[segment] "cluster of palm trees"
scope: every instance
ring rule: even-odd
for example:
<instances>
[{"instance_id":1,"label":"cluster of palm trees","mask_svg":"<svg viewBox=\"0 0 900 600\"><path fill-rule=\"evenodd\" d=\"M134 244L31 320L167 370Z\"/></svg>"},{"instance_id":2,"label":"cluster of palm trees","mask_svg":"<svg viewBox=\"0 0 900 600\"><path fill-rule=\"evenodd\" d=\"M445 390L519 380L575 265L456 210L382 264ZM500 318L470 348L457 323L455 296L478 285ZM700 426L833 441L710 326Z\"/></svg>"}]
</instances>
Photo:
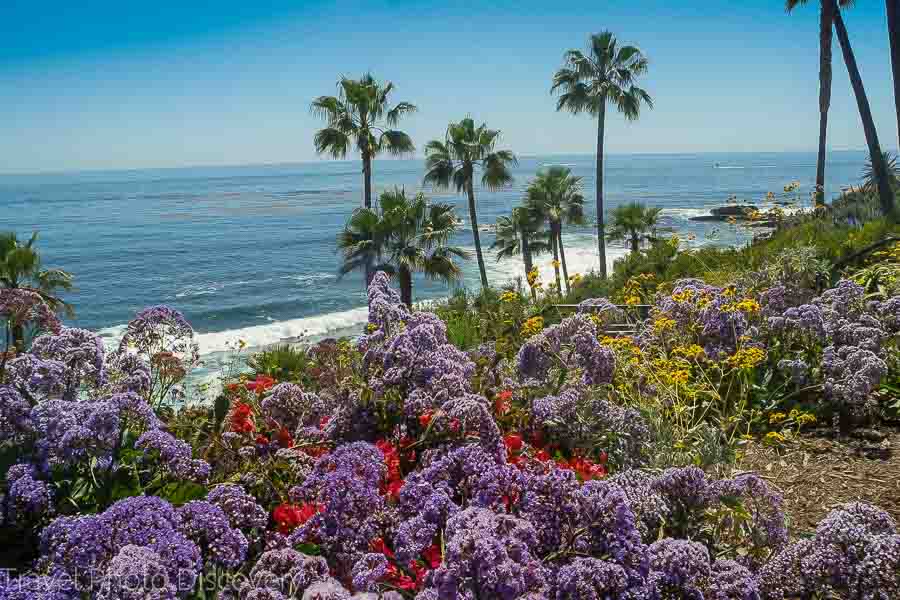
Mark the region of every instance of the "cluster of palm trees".
<instances>
[{"instance_id":1,"label":"cluster of palm trees","mask_svg":"<svg viewBox=\"0 0 900 600\"><path fill-rule=\"evenodd\" d=\"M820 65L819 69L820 87L819 103L820 121L816 182L818 203L824 202L825 163L827 140L828 114L830 108L832 79L832 48L834 32L836 33L857 103L869 152L869 161L882 212L892 218L897 218L893 189L891 185L892 175L889 171L890 158L881 148L866 92L850 41L848 32L842 16L842 9L852 5L855 0L820 0ZM888 24L895 103L898 127L900 132L900 0L885 0ZM807 4L808 0L786 0L786 8L789 13L800 5Z\"/></svg>"},{"instance_id":2,"label":"cluster of palm trees","mask_svg":"<svg viewBox=\"0 0 900 600\"><path fill-rule=\"evenodd\" d=\"M344 272L361 267L369 282L375 269L385 268L391 260L402 281L400 254L386 248L407 243L407 233L397 234L397 239L377 238L375 223L385 221L384 209L372 209L372 161L380 154L402 155L414 153L415 147L409 135L397 129L401 118L418 110L412 102L389 103L394 84L378 82L370 73L357 80L343 77L338 84L338 96L320 96L311 105L313 113L326 119L327 126L314 135L316 152L344 159L352 149L360 154L364 181L363 208L353 215L338 240L345 257ZM556 110L589 115L597 120L595 204L600 277L607 276L606 240L627 239L633 251L654 230L659 211L633 203L613 210L613 227L607 235L603 172L606 115L610 107L630 121L639 118L643 107L653 108L653 98L636 83L647 72L649 61L636 46L620 45L612 33L605 31L591 36L586 50L571 49L564 54L564 65L554 74L550 91L558 96ZM424 182L437 189L453 189L467 197L471 228L482 286L489 286L479 231L475 186L478 176L481 187L495 190L512 184L511 168L518 163L512 151L496 149L501 133L466 117L448 126L444 138L430 141L425 145L426 167ZM581 180L563 168L553 168L541 173L529 184L523 204L497 222L497 238L493 245L500 257L521 253L527 272L533 268L533 255L553 251L557 283L568 282L561 226L584 223L584 198L581 192ZM836 31L858 106L869 150L872 178L884 214L897 219L888 157L882 152L869 104L841 12L854 0L821 0L820 52L820 130L816 180L818 201L824 201L825 159L832 76L832 37ZM886 0L898 125L900 130L900 0ZM459 268L430 271L426 260L402 267L448 281L459 275ZM446 260L463 256L447 245L449 239L436 236L426 251L444 253ZM809 0L785 0L788 12ZM445 205L435 205L451 216L453 210ZM387 201L392 204L399 192L390 192ZM417 196L412 201L429 206L428 201Z\"/></svg>"},{"instance_id":3,"label":"cluster of palm trees","mask_svg":"<svg viewBox=\"0 0 900 600\"><path fill-rule=\"evenodd\" d=\"M338 82L338 96L319 96L311 105L312 113L326 120L326 127L317 132L314 138L316 152L344 159L352 149L361 155L364 183L363 207L352 216L337 241L344 256L343 272L359 268L365 270L367 283L376 269L385 268L385 258L395 259L396 255L385 250L387 242L376 237L375 223L383 219L383 212L372 208L372 162L380 154L404 155L414 153L415 147L409 135L397 129L400 119L418 109L410 102L389 103L394 84L379 82L369 73L356 80L344 77ZM597 119L597 166L596 207L601 275L606 275L603 179L604 136L607 106L611 105L629 120L638 119L642 105L652 106L650 95L635 83L647 71L648 60L635 46L619 46L613 33L604 32L591 36L587 51L570 50L564 54L564 66L554 75L551 92L558 94L557 110L589 114ZM480 176L480 186L493 191L510 185L513 180L511 170L518 162L511 150L496 149L501 133L468 117L448 125L444 138L430 141L425 145L426 167L424 182L436 189L452 189L467 196L471 228L482 286L489 286L481 243L475 191L476 179ZM554 251L554 264L560 263L567 286L568 280L561 230L563 224L584 222L581 180L566 172L551 170L540 175L529 185L527 210L514 212L509 223L517 232L524 220L539 220L548 223L547 249ZM542 250L541 239L535 238L533 247L522 241L526 266L531 270L531 255ZM423 264L415 270L448 281L458 276L458 269L432 273ZM446 242L435 243L434 249L447 248Z\"/></svg>"}]
</instances>

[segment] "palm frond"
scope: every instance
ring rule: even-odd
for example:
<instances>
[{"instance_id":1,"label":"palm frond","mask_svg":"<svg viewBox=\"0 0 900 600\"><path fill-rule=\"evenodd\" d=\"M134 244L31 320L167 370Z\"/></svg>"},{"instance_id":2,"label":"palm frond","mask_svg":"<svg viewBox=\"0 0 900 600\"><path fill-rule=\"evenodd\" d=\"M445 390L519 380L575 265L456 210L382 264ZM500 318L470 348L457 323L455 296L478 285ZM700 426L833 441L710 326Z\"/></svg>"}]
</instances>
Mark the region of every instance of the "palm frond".
<instances>
[{"instance_id":1,"label":"palm frond","mask_svg":"<svg viewBox=\"0 0 900 600\"><path fill-rule=\"evenodd\" d=\"M327 153L336 159L341 159L346 157L351 141L349 136L345 133L337 129L328 127L320 130L314 135L314 144L317 154L323 154Z\"/></svg>"}]
</instances>

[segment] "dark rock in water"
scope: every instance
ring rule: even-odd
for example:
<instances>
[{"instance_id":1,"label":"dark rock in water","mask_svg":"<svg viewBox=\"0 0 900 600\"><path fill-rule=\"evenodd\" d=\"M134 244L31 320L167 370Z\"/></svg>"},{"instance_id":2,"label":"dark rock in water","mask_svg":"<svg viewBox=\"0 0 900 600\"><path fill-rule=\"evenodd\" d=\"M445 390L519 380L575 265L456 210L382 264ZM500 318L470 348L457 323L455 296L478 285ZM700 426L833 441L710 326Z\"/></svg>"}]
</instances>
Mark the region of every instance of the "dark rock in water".
<instances>
[{"instance_id":1,"label":"dark rock in water","mask_svg":"<svg viewBox=\"0 0 900 600\"><path fill-rule=\"evenodd\" d=\"M745 220L749 219L751 214L758 210L757 207L750 205L731 205L729 206L717 207L710 210L710 215L695 216L690 218L691 221L706 222L726 221L732 217L741 220Z\"/></svg>"},{"instance_id":2,"label":"dark rock in water","mask_svg":"<svg viewBox=\"0 0 900 600\"><path fill-rule=\"evenodd\" d=\"M733 216L739 217L744 216L758 209L754 206L750 205L735 205L731 206L727 206L714 208L710 211L713 216L722 216L726 217Z\"/></svg>"}]
</instances>

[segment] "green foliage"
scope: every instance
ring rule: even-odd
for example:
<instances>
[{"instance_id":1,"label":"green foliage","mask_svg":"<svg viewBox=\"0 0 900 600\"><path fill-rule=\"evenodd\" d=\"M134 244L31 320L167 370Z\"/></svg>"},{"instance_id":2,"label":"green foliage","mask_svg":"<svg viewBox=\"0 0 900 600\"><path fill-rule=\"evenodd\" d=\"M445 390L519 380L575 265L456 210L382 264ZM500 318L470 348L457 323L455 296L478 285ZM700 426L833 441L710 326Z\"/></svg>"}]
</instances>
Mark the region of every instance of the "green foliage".
<instances>
[{"instance_id":1,"label":"green foliage","mask_svg":"<svg viewBox=\"0 0 900 600\"><path fill-rule=\"evenodd\" d=\"M643 240L652 240L655 236L655 232L661 208L655 207L648 207L638 202L632 202L615 207L611 214L611 219L607 235L608 241L629 241L632 252L636 252Z\"/></svg>"},{"instance_id":2,"label":"green foliage","mask_svg":"<svg viewBox=\"0 0 900 600\"><path fill-rule=\"evenodd\" d=\"M265 375L283 381L293 381L300 380L311 364L311 360L305 348L285 343L272 346L248 357L247 364L255 373ZM217 403L216 418L218 422L219 408Z\"/></svg>"}]
</instances>

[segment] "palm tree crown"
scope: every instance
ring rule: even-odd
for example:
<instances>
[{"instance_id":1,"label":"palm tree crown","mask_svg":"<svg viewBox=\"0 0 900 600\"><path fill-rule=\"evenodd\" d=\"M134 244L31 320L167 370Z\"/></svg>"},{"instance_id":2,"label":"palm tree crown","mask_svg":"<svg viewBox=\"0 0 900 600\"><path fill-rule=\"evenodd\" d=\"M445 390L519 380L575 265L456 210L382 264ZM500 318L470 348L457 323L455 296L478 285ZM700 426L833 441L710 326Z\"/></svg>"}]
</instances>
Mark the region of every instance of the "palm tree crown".
<instances>
[{"instance_id":1,"label":"palm tree crown","mask_svg":"<svg viewBox=\"0 0 900 600\"><path fill-rule=\"evenodd\" d=\"M339 273L345 274L355 269L368 267L398 276L401 290L401 299L408 305L412 305L412 273L420 272L430 279L452 282L461 278L461 271L454 258L468 259L468 252L449 244L459 225L452 205L440 203L431 204L421 192L410 199L401 188L381 193L377 209L358 208L348 221L344 229L338 236L338 247L345 257Z\"/></svg>"},{"instance_id":2,"label":"palm tree crown","mask_svg":"<svg viewBox=\"0 0 900 600\"><path fill-rule=\"evenodd\" d=\"M12 289L21 289L36 293L55 312L63 311L72 316L74 312L71 306L57 295L59 291L67 291L73 289L73 278L71 274L59 269L46 269L42 268L40 255L34 245L37 240L37 232L33 233L28 242L22 243L14 232L0 233L0 287ZM20 351L24 349L25 339L25 329L23 325L8 324L7 333L12 336L12 342Z\"/></svg>"},{"instance_id":3,"label":"palm tree crown","mask_svg":"<svg viewBox=\"0 0 900 600\"><path fill-rule=\"evenodd\" d=\"M486 123L476 127L473 119L465 118L457 123L452 123L448 126L444 140L431 140L426 146L426 166L425 183L441 189L452 187L459 193L464 193L468 196L470 217L476 252L483 288L488 286L479 235L474 188L476 171L481 170L481 186L493 191L511 184L513 180L510 168L518 163L515 156L510 150L496 150L495 146L500 138L500 131L487 128Z\"/></svg>"},{"instance_id":4,"label":"palm tree crown","mask_svg":"<svg viewBox=\"0 0 900 600\"><path fill-rule=\"evenodd\" d=\"M356 80L342 77L338 84L339 96L320 96L311 103L312 113L326 120L327 126L315 133L314 142L317 153L327 154L336 159L345 159L352 146L359 152L363 162L365 185L364 205L371 208L371 159L382 153L397 155L412 153L415 148L411 138L404 132L394 129L402 117L416 111L416 106L408 102L400 102L393 106L389 106L389 97L394 88L393 82L380 83L369 73Z\"/></svg>"},{"instance_id":5,"label":"palm tree crown","mask_svg":"<svg viewBox=\"0 0 900 600\"><path fill-rule=\"evenodd\" d=\"M554 76L551 92L559 94L557 102L557 111L566 110L575 114L586 113L598 119L597 140L596 205L598 232L598 249L601 275L606 277L605 227L604 220L603 170L606 106L611 103L627 120L636 120L640 115L642 104L653 108L653 102L649 94L634 82L648 70L648 60L637 47L628 45L619 47L615 37L609 30L591 36L587 53L575 49L567 51L564 57L565 64Z\"/></svg>"},{"instance_id":6,"label":"palm tree crown","mask_svg":"<svg viewBox=\"0 0 900 600\"><path fill-rule=\"evenodd\" d=\"M631 252L637 252L642 239L650 238L656 227L661 208L648 207L636 201L616 207L612 212L612 221L610 230L606 237L611 241L630 240Z\"/></svg>"},{"instance_id":7,"label":"palm tree crown","mask_svg":"<svg viewBox=\"0 0 900 600\"><path fill-rule=\"evenodd\" d=\"M571 174L570 169L560 166L555 166L539 171L526 190L526 202L530 209L550 225L551 246L554 254L554 264L558 287L560 283L559 268L561 262L564 279L568 290L568 276L562 234L563 224L579 225L584 223L584 197L582 193L582 178Z\"/></svg>"}]
</instances>

